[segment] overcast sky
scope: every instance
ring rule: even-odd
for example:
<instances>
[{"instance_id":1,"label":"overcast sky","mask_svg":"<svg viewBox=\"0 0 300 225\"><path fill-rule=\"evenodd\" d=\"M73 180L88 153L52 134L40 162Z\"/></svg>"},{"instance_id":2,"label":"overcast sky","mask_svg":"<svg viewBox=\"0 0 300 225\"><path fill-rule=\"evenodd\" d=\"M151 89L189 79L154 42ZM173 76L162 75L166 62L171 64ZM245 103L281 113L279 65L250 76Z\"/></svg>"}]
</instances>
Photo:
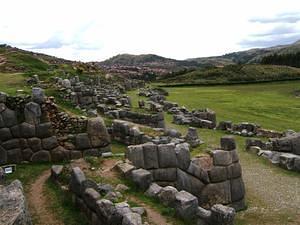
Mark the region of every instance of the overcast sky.
<instances>
[{"instance_id":1,"label":"overcast sky","mask_svg":"<svg viewBox=\"0 0 300 225\"><path fill-rule=\"evenodd\" d=\"M296 0L150 0L24 0L0 0L1 11L0 16L0 43L5 43L28 50L41 52L69 59L85 61L100 61L121 53L142 54L151 53L178 59L217 55L257 47L266 47L281 44L292 43L300 38L300 2Z\"/></svg>"}]
</instances>

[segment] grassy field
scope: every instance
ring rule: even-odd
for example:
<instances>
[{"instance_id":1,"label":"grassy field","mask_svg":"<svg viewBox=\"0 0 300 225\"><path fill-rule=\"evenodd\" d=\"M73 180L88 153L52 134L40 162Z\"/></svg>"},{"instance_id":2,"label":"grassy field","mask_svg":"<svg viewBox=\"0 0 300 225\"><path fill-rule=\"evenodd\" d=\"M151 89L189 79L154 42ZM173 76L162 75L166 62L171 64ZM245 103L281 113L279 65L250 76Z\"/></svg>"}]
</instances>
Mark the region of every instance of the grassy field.
<instances>
[{"instance_id":1,"label":"grassy field","mask_svg":"<svg viewBox=\"0 0 300 225\"><path fill-rule=\"evenodd\" d=\"M277 130L282 130L293 129L299 132L300 128L300 99L295 96L294 92L300 89L300 81L288 81L290 82L267 83L257 84L239 85L196 87L186 87L166 88L170 95L167 99L170 101L174 101L190 109L194 109L209 108L216 111L218 121L225 120L230 120L234 122L252 122L260 124L262 127Z\"/></svg>"},{"instance_id":2,"label":"grassy field","mask_svg":"<svg viewBox=\"0 0 300 225\"><path fill-rule=\"evenodd\" d=\"M5 92L8 94L13 95L17 94L16 93L16 90L24 90L24 91L29 93L29 90L30 92L28 85L27 87L25 81L25 77L23 74L19 73L0 73L0 91Z\"/></svg>"}]
</instances>

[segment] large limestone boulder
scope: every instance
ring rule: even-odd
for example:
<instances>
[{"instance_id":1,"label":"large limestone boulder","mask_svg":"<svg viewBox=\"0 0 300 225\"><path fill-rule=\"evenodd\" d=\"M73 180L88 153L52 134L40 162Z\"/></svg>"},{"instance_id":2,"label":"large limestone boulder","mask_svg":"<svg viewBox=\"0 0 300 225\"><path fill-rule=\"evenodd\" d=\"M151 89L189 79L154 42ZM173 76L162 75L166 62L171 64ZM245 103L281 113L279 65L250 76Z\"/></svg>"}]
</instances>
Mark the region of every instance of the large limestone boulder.
<instances>
[{"instance_id":1,"label":"large limestone boulder","mask_svg":"<svg viewBox=\"0 0 300 225\"><path fill-rule=\"evenodd\" d=\"M89 136L92 147L104 147L110 144L110 137L108 133L107 129L103 120L101 117L96 117L94 118L90 118L87 123L87 132Z\"/></svg>"},{"instance_id":2,"label":"large limestone boulder","mask_svg":"<svg viewBox=\"0 0 300 225\"><path fill-rule=\"evenodd\" d=\"M24 195L22 185L20 181L16 180L17 181L13 181L10 185L6 186L0 186L0 224L3 225L32 225L32 223L30 215L27 207L27 203Z\"/></svg>"},{"instance_id":3,"label":"large limestone boulder","mask_svg":"<svg viewBox=\"0 0 300 225\"><path fill-rule=\"evenodd\" d=\"M179 191L181 192L176 193L175 198L175 207L176 211L181 218L188 219L194 218L198 208L198 202L197 198L188 192L184 191Z\"/></svg>"}]
</instances>

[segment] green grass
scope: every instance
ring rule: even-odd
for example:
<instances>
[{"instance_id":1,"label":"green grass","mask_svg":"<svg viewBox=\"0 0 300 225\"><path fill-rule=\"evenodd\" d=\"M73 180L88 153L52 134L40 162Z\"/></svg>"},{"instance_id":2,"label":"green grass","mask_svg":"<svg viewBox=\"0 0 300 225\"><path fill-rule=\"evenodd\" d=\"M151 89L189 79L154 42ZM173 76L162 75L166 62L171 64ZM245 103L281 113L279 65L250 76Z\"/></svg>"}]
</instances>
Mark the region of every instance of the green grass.
<instances>
[{"instance_id":1,"label":"green grass","mask_svg":"<svg viewBox=\"0 0 300 225\"><path fill-rule=\"evenodd\" d=\"M26 193L26 191L31 183L44 171L50 168L52 166L48 163L31 163L27 164L21 164L17 165L16 171L12 174L7 175L6 177L6 181L9 182L14 181L12 180L18 179L21 181Z\"/></svg>"},{"instance_id":2,"label":"green grass","mask_svg":"<svg viewBox=\"0 0 300 225\"><path fill-rule=\"evenodd\" d=\"M251 122L260 124L264 128L272 129L281 131L289 129L300 130L300 99L295 97L294 92L300 89L300 81L289 82L267 83L260 84L216 86L198 87L165 88L170 94L167 99L170 101L174 101L179 103L179 105L185 106L190 109L210 108L216 112L218 121L225 120L229 120L235 122Z\"/></svg>"},{"instance_id":3,"label":"green grass","mask_svg":"<svg viewBox=\"0 0 300 225\"><path fill-rule=\"evenodd\" d=\"M21 73L0 73L0 91L4 92L10 95L15 95L17 90L24 90L25 93L30 93L30 89L27 85L26 87L25 76Z\"/></svg>"},{"instance_id":4,"label":"green grass","mask_svg":"<svg viewBox=\"0 0 300 225\"><path fill-rule=\"evenodd\" d=\"M46 183L46 185L45 194L48 196L51 201L49 201L49 210L51 210L65 223L63 224L70 225L89 225L88 221L84 215L82 214L78 208L76 208L72 201L72 197L70 193L65 191L61 190L61 188L49 180Z\"/></svg>"}]
</instances>

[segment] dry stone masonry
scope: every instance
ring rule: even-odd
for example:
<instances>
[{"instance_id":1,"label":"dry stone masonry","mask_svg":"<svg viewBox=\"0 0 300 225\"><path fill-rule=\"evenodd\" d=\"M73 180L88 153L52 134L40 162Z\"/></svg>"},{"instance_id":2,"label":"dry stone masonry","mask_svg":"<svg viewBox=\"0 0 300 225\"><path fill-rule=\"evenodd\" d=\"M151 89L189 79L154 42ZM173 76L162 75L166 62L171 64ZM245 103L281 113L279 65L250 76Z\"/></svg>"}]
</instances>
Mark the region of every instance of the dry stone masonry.
<instances>
[{"instance_id":1,"label":"dry stone masonry","mask_svg":"<svg viewBox=\"0 0 300 225\"><path fill-rule=\"evenodd\" d=\"M259 156L261 156L269 160L273 164L278 165L283 168L289 170L300 172L300 133L294 133L286 133L286 137L276 138L271 138L268 142L264 142L258 139L250 139L246 140L246 150Z\"/></svg>"},{"instance_id":2,"label":"dry stone masonry","mask_svg":"<svg viewBox=\"0 0 300 225\"><path fill-rule=\"evenodd\" d=\"M79 120L75 120L79 132L72 135L65 133L59 128L64 126L70 128L74 127L74 124L66 122L62 117L55 104L45 97L43 90L39 88L33 88L32 92L32 96L20 97L12 97L8 96L4 93L0 93L0 164L13 163L19 163L23 161L43 162L68 160L82 157L82 155L99 154L103 152L110 151L110 138L103 121L101 117L86 119L86 121L79 124ZM56 133L57 128L60 131Z\"/></svg>"},{"instance_id":3,"label":"dry stone masonry","mask_svg":"<svg viewBox=\"0 0 300 225\"><path fill-rule=\"evenodd\" d=\"M73 195L73 201L78 208L86 215L91 224L98 225L138 225L142 225L142 219L141 215L136 212L143 214L144 210L139 210L135 208L131 208L127 202L122 202L114 203L117 199L111 199L112 196L117 196L122 194L112 189L114 188L109 185L105 184L98 184L93 181L86 178L84 174L78 166L72 169L70 182L69 185L69 189ZM120 185L115 189L121 189L122 187Z\"/></svg>"},{"instance_id":4,"label":"dry stone masonry","mask_svg":"<svg viewBox=\"0 0 300 225\"><path fill-rule=\"evenodd\" d=\"M216 204L222 204L231 206L237 210L245 209L245 190L243 181L241 168L236 148L235 140L230 136L226 136L221 139L221 148L217 150L212 151L212 156L193 158L190 157L189 145L184 143L177 145L173 143L156 145L152 143L146 143L141 145L129 146L126 153L126 157L131 161L132 165L124 165L120 168L127 177L131 177L134 182L142 189L146 190L153 181L163 186L171 186L176 187L179 191L184 190L197 197L199 205L205 208L209 208Z\"/></svg>"}]
</instances>

